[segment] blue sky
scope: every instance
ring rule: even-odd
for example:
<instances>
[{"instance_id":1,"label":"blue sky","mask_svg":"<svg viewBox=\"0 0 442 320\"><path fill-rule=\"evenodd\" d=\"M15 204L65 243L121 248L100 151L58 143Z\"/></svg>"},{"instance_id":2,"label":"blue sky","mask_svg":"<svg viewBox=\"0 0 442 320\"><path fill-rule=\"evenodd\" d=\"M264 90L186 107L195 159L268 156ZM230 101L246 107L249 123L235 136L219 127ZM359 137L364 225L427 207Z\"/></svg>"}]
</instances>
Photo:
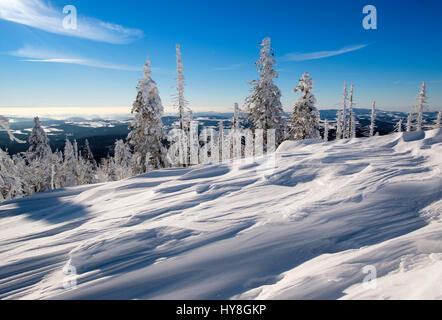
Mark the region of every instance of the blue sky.
<instances>
[{"instance_id":1,"label":"blue sky","mask_svg":"<svg viewBox=\"0 0 442 320\"><path fill-rule=\"evenodd\" d=\"M282 102L288 112L298 96L292 91L303 72L309 72L315 80L315 94L320 108L334 108L340 103L344 81L355 84L355 102L358 107L369 107L375 99L379 108L406 111L414 104L419 85L424 79L427 83L430 110L442 109L442 0L401 1L390 0L378 1L341 0L327 1L195 0L167 1L133 0L124 1L80 0L0 0L0 115L2 107L52 107L70 109L84 107L105 111L107 107L130 108L135 97L137 81L142 76L141 69L147 55L151 59L154 79L158 85L166 111L172 111L175 73L175 44L181 44L186 80L186 97L194 111L231 111L234 101L242 104L249 92L249 81L258 77L254 63L258 58L258 42L268 35L272 40L279 77L276 81L283 94ZM377 7L377 30L365 30L362 26L362 9L367 3ZM77 8L78 30L62 29L63 8L67 4Z\"/></svg>"}]
</instances>

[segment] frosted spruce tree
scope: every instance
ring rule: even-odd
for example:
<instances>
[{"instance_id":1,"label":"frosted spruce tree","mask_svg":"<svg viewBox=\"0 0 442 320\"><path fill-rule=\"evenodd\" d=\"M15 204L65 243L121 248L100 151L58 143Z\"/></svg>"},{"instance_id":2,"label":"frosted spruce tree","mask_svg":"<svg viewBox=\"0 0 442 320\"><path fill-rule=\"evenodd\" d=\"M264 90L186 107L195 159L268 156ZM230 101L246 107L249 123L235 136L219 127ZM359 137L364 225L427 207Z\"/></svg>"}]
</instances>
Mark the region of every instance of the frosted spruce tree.
<instances>
[{"instance_id":1,"label":"frosted spruce tree","mask_svg":"<svg viewBox=\"0 0 442 320\"><path fill-rule=\"evenodd\" d=\"M330 141L329 140L329 126L328 121L326 118L324 121L324 135L323 140L326 142Z\"/></svg>"},{"instance_id":2,"label":"frosted spruce tree","mask_svg":"<svg viewBox=\"0 0 442 320\"><path fill-rule=\"evenodd\" d=\"M121 140L117 140L115 143L115 151L113 161L114 170L115 174L117 180L120 180L128 178L132 175L131 171L132 155L129 146Z\"/></svg>"},{"instance_id":3,"label":"frosted spruce tree","mask_svg":"<svg viewBox=\"0 0 442 320\"><path fill-rule=\"evenodd\" d=\"M0 148L0 202L7 201L15 198L19 198L23 196L21 173L18 166L16 166L14 162L9 155Z\"/></svg>"},{"instance_id":4,"label":"frosted spruce tree","mask_svg":"<svg viewBox=\"0 0 442 320\"><path fill-rule=\"evenodd\" d=\"M348 95L347 88L347 84L345 81L344 88L343 99L342 116L341 114L342 120L342 138L345 139L346 131L347 133L347 127L346 123L347 119L347 109L346 111Z\"/></svg>"},{"instance_id":5,"label":"frosted spruce tree","mask_svg":"<svg viewBox=\"0 0 442 320\"><path fill-rule=\"evenodd\" d=\"M76 154L75 155L75 150L73 144L66 137L64 152L63 173L64 181L64 185L69 187L77 185L78 175L78 158Z\"/></svg>"},{"instance_id":6,"label":"frosted spruce tree","mask_svg":"<svg viewBox=\"0 0 442 320\"><path fill-rule=\"evenodd\" d=\"M179 115L179 129L184 130L186 126L185 119L185 108L187 103L184 97L184 90L185 82L184 71L181 53L180 46L178 43L176 46L176 52L177 74L177 87L176 85L177 92L176 101L178 109Z\"/></svg>"},{"instance_id":7,"label":"frosted spruce tree","mask_svg":"<svg viewBox=\"0 0 442 320\"><path fill-rule=\"evenodd\" d=\"M132 112L134 116L129 128L131 130L127 138L128 142L133 148L134 153L132 161L132 171L134 175L148 172L150 168L153 169L163 168L168 165L167 158L167 152L163 144L164 136L162 119L163 111L163 107L156 84L152 79L151 74L150 62L148 59L143 68L144 72L143 79L140 80L137 88L138 92L136 100L133 105Z\"/></svg>"},{"instance_id":8,"label":"frosted spruce tree","mask_svg":"<svg viewBox=\"0 0 442 320\"><path fill-rule=\"evenodd\" d=\"M376 117L376 113L375 108L376 102L374 101L372 105L371 114L371 115L370 130L369 136L371 137L374 136L375 124Z\"/></svg>"},{"instance_id":9,"label":"frosted spruce tree","mask_svg":"<svg viewBox=\"0 0 442 320\"><path fill-rule=\"evenodd\" d=\"M61 188L65 186L66 180L65 182L64 167L63 154L61 151L55 150L57 151L52 154L51 165L51 188L52 190Z\"/></svg>"},{"instance_id":10,"label":"frosted spruce tree","mask_svg":"<svg viewBox=\"0 0 442 320\"><path fill-rule=\"evenodd\" d=\"M92 152L90 146L88 139L85 139L85 143L82 152L82 157L89 162L93 164L94 167L98 166L97 165L96 161Z\"/></svg>"},{"instance_id":11,"label":"frosted spruce tree","mask_svg":"<svg viewBox=\"0 0 442 320\"><path fill-rule=\"evenodd\" d=\"M412 112L409 112L408 114L406 127L406 131L409 132L412 130Z\"/></svg>"},{"instance_id":12,"label":"frosted spruce tree","mask_svg":"<svg viewBox=\"0 0 442 320\"><path fill-rule=\"evenodd\" d=\"M402 131L402 129L403 119L401 118L397 123L395 126L395 131L399 133L403 132Z\"/></svg>"},{"instance_id":13,"label":"frosted spruce tree","mask_svg":"<svg viewBox=\"0 0 442 320\"><path fill-rule=\"evenodd\" d=\"M29 147L26 153L26 159L29 169L28 173L29 175L26 180L33 192L39 192L46 191L51 189L51 177L52 171L51 167L52 153L51 149L49 145L49 140L44 130L41 126L40 120L37 116L34 120L34 126L29 138Z\"/></svg>"},{"instance_id":14,"label":"frosted spruce tree","mask_svg":"<svg viewBox=\"0 0 442 320\"><path fill-rule=\"evenodd\" d=\"M442 111L439 111L437 115L436 122L436 128L441 128L441 123Z\"/></svg>"},{"instance_id":15,"label":"frosted spruce tree","mask_svg":"<svg viewBox=\"0 0 442 320\"><path fill-rule=\"evenodd\" d=\"M347 138L352 138L356 137L356 128L355 117L353 107L353 98L354 90L354 86L352 83L350 91L349 108L349 114L347 126Z\"/></svg>"},{"instance_id":16,"label":"frosted spruce tree","mask_svg":"<svg viewBox=\"0 0 442 320\"><path fill-rule=\"evenodd\" d=\"M198 155L195 150L191 145L193 140L189 138L191 134L191 130L193 118L193 113L184 97L184 91L185 83L184 70L180 46L178 43L176 46L176 53L177 75L176 79L177 83L176 87L177 91L175 98L175 102L178 109L179 117L179 130L169 137L170 143L178 145L175 157L169 161L174 163L174 165L186 166L197 162ZM178 163L175 162L178 158Z\"/></svg>"},{"instance_id":17,"label":"frosted spruce tree","mask_svg":"<svg viewBox=\"0 0 442 320\"><path fill-rule=\"evenodd\" d=\"M277 146L282 142L284 135L283 107L280 101L281 95L279 88L275 85L273 80L279 76L274 69L275 62L273 56L273 51L271 47L271 40L267 36L261 43L260 56L259 60L255 64L258 69L260 76L258 80L254 80L249 83L252 85L251 94L246 100L246 104L249 113L248 120L252 125L252 129L263 129L264 139L264 148L266 151L267 131L271 129L275 129L275 138Z\"/></svg>"},{"instance_id":18,"label":"frosted spruce tree","mask_svg":"<svg viewBox=\"0 0 442 320\"><path fill-rule=\"evenodd\" d=\"M351 122L350 131L350 138L356 138L356 120L354 112L353 112L350 117Z\"/></svg>"},{"instance_id":19,"label":"frosted spruce tree","mask_svg":"<svg viewBox=\"0 0 442 320\"><path fill-rule=\"evenodd\" d=\"M320 138L319 129L319 118L318 111L315 106L316 100L312 93L314 81L313 80L308 73L304 73L298 84L294 90L296 92L300 91L301 96L295 104L293 112L290 119L290 125L291 129L289 135L290 139L296 140L311 139L316 139Z\"/></svg>"},{"instance_id":20,"label":"frosted spruce tree","mask_svg":"<svg viewBox=\"0 0 442 320\"><path fill-rule=\"evenodd\" d=\"M234 115L232 121L232 128L235 129L239 129L240 127L240 118L239 120L240 114L240 109L238 103L235 103L234 106Z\"/></svg>"},{"instance_id":21,"label":"frosted spruce tree","mask_svg":"<svg viewBox=\"0 0 442 320\"><path fill-rule=\"evenodd\" d=\"M423 128L423 113L426 102L427 97L426 96L426 85L425 80L420 87L420 91L417 97L417 123L416 128L417 126L417 131L421 131Z\"/></svg>"},{"instance_id":22,"label":"frosted spruce tree","mask_svg":"<svg viewBox=\"0 0 442 320\"><path fill-rule=\"evenodd\" d=\"M80 154L77 140L75 138L72 144L74 153L74 157L76 162L75 171L75 185L80 185L84 184L83 167L83 160L80 156Z\"/></svg>"},{"instance_id":23,"label":"frosted spruce tree","mask_svg":"<svg viewBox=\"0 0 442 320\"><path fill-rule=\"evenodd\" d=\"M97 181L101 183L102 182L115 181L113 173L113 169L111 169L111 168L113 164L112 158L109 157L109 155L105 158L101 158L100 163L97 170Z\"/></svg>"},{"instance_id":24,"label":"frosted spruce tree","mask_svg":"<svg viewBox=\"0 0 442 320\"><path fill-rule=\"evenodd\" d=\"M336 121L336 139L342 139L343 137L343 123L342 114L342 110L338 110L337 112Z\"/></svg>"},{"instance_id":25,"label":"frosted spruce tree","mask_svg":"<svg viewBox=\"0 0 442 320\"><path fill-rule=\"evenodd\" d=\"M45 132L41 126L40 120L38 116L34 120L34 126L32 131L29 137L28 159L32 160L37 159L46 159L51 155L51 150L49 144L49 140Z\"/></svg>"},{"instance_id":26,"label":"frosted spruce tree","mask_svg":"<svg viewBox=\"0 0 442 320\"><path fill-rule=\"evenodd\" d=\"M17 179L21 180L22 188L22 192L23 196L32 195L35 191L34 185L30 178L33 176L31 166L29 166L29 162L26 158L26 153L22 154L16 154L11 157L14 164L15 171L17 175Z\"/></svg>"},{"instance_id":27,"label":"frosted spruce tree","mask_svg":"<svg viewBox=\"0 0 442 320\"><path fill-rule=\"evenodd\" d=\"M78 161L79 157L79 153L78 144L76 139L75 138L72 144L74 152L74 155L77 161Z\"/></svg>"},{"instance_id":28,"label":"frosted spruce tree","mask_svg":"<svg viewBox=\"0 0 442 320\"><path fill-rule=\"evenodd\" d=\"M86 138L85 143L85 144L81 153L81 159L80 157L79 162L81 169L81 176L80 180L81 180L80 184L92 184L96 182L96 178L97 164L92 152L90 148L89 142Z\"/></svg>"},{"instance_id":29,"label":"frosted spruce tree","mask_svg":"<svg viewBox=\"0 0 442 320\"><path fill-rule=\"evenodd\" d=\"M240 126L240 115L241 111L237 102L234 105L234 115L232 121L232 130L231 130L228 138L231 143L230 149L230 153L232 158L236 158L241 157L242 149L242 140L243 134L242 130Z\"/></svg>"},{"instance_id":30,"label":"frosted spruce tree","mask_svg":"<svg viewBox=\"0 0 442 320\"><path fill-rule=\"evenodd\" d=\"M218 123L218 144L219 158L222 162L223 158L223 145L225 137L224 134L224 127L223 122L221 119Z\"/></svg>"}]
</instances>

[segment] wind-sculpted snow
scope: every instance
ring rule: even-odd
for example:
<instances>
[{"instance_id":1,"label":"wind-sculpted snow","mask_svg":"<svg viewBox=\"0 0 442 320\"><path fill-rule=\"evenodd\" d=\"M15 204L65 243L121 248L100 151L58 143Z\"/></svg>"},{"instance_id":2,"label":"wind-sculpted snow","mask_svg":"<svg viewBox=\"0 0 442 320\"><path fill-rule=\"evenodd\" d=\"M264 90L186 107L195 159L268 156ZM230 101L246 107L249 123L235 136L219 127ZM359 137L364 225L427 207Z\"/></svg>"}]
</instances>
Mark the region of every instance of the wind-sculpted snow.
<instances>
[{"instance_id":1,"label":"wind-sculpted snow","mask_svg":"<svg viewBox=\"0 0 442 320\"><path fill-rule=\"evenodd\" d=\"M282 143L275 155L256 160L246 159L192 167L161 170L118 182L71 188L34 195L24 199L3 203L0 207L0 299L289 299L442 298L442 130L433 130L337 141L326 143L316 140ZM363 284L365 266L375 266L377 273L377 288L367 289ZM76 285L65 288L66 270L76 270Z\"/></svg>"}]
</instances>

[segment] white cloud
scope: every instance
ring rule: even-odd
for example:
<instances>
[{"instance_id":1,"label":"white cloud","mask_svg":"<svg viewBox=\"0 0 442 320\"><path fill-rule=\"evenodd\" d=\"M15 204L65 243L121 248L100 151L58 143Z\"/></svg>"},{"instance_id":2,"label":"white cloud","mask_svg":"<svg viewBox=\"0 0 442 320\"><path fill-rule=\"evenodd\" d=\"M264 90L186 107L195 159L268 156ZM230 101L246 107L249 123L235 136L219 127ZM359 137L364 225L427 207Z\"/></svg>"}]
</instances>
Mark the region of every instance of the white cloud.
<instances>
[{"instance_id":1,"label":"white cloud","mask_svg":"<svg viewBox=\"0 0 442 320\"><path fill-rule=\"evenodd\" d=\"M79 57L70 56L69 54L59 53L49 51L40 49L26 47L11 53L14 56L25 58L21 61L31 62L50 63L55 63L72 64L93 67L98 68L118 70L129 71L142 71L142 66L138 67L122 65L107 63L91 59Z\"/></svg>"},{"instance_id":2,"label":"white cloud","mask_svg":"<svg viewBox=\"0 0 442 320\"><path fill-rule=\"evenodd\" d=\"M359 50L368 46L367 44L363 44L361 45L357 45L343 48L333 51L323 51L308 53L290 53L284 56L282 60L291 61L300 61L313 60L320 59L343 54L354 51Z\"/></svg>"},{"instance_id":3,"label":"white cloud","mask_svg":"<svg viewBox=\"0 0 442 320\"><path fill-rule=\"evenodd\" d=\"M131 29L115 24L101 21L94 18L86 17L81 16L78 11L77 25L77 29L73 30L63 28L63 20L65 16L63 15L62 8L56 9L41 0L0 0L0 19L2 19L40 29L52 33L98 41L116 44L124 44L143 37L143 31L136 29Z\"/></svg>"}]
</instances>

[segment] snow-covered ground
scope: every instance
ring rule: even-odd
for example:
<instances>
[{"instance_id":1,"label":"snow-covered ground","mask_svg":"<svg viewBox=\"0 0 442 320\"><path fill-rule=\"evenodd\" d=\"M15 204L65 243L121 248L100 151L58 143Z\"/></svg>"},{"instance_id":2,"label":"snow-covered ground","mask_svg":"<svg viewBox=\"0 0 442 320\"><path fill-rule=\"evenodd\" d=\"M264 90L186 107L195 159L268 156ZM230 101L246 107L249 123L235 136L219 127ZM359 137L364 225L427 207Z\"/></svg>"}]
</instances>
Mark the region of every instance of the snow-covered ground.
<instances>
[{"instance_id":1,"label":"snow-covered ground","mask_svg":"<svg viewBox=\"0 0 442 320\"><path fill-rule=\"evenodd\" d=\"M319 141L285 142L273 157L267 157L256 162L244 160L186 168L161 170L119 182L71 188L40 194L0 205L0 299L345 299L442 299L442 129L323 143ZM376 282L363 283L365 267L376 271ZM77 273L75 286L74 277L65 275L73 270Z\"/></svg>"}]
</instances>

